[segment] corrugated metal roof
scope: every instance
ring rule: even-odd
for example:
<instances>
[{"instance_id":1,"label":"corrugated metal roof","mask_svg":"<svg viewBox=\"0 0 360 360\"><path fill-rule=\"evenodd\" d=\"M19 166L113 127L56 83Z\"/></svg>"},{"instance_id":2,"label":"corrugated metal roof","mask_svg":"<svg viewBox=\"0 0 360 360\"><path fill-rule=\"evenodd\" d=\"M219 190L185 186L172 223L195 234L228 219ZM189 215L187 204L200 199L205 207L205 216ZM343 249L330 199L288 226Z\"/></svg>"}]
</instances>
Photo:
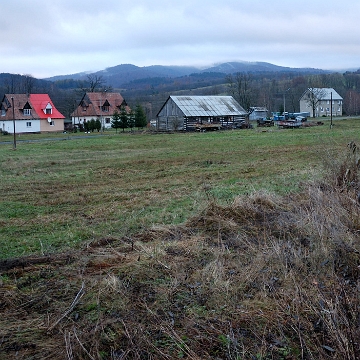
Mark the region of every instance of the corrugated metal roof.
<instances>
[{"instance_id":1,"label":"corrugated metal roof","mask_svg":"<svg viewBox=\"0 0 360 360\"><path fill-rule=\"evenodd\" d=\"M185 116L189 117L193 116L197 117L204 116L242 116L246 114L246 112L232 96L169 96L181 110Z\"/></svg>"},{"instance_id":2,"label":"corrugated metal roof","mask_svg":"<svg viewBox=\"0 0 360 360\"><path fill-rule=\"evenodd\" d=\"M268 111L266 107L250 107L251 110L254 111L266 112Z\"/></svg>"}]
</instances>

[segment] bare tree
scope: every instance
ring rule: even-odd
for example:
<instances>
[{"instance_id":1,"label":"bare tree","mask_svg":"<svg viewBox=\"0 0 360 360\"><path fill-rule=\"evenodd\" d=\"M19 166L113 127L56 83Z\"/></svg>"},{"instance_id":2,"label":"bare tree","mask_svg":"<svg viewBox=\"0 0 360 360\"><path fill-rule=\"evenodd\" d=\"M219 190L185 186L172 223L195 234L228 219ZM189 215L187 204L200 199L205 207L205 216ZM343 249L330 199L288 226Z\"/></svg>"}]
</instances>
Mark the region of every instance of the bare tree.
<instances>
[{"instance_id":1,"label":"bare tree","mask_svg":"<svg viewBox=\"0 0 360 360\"><path fill-rule=\"evenodd\" d=\"M182 129L183 121L177 116L173 116L171 120L172 120L172 127L174 131L176 131Z\"/></svg>"},{"instance_id":2,"label":"bare tree","mask_svg":"<svg viewBox=\"0 0 360 360\"><path fill-rule=\"evenodd\" d=\"M307 92L305 102L306 100L307 105L312 109L312 117L316 117L316 110L317 106L324 98L326 94L326 91L322 88L310 87Z\"/></svg>"},{"instance_id":3,"label":"bare tree","mask_svg":"<svg viewBox=\"0 0 360 360\"><path fill-rule=\"evenodd\" d=\"M101 75L91 74L90 73L87 77L89 88L89 92L95 92L96 90L104 85L105 81Z\"/></svg>"},{"instance_id":4,"label":"bare tree","mask_svg":"<svg viewBox=\"0 0 360 360\"><path fill-rule=\"evenodd\" d=\"M290 106L290 108L292 112L296 112L296 108L298 104L298 96L295 96L295 93L291 90L293 89L290 89L289 94L290 102L289 100Z\"/></svg>"},{"instance_id":5,"label":"bare tree","mask_svg":"<svg viewBox=\"0 0 360 360\"><path fill-rule=\"evenodd\" d=\"M275 91L273 82L268 80L269 79L261 79L261 80L258 85L258 94L254 104L251 106L262 106L266 107L269 111L275 107L274 97L273 95Z\"/></svg>"},{"instance_id":6,"label":"bare tree","mask_svg":"<svg viewBox=\"0 0 360 360\"><path fill-rule=\"evenodd\" d=\"M357 91L353 90L348 90L346 93L344 100L344 105L343 109L347 115L358 115L360 112L360 95Z\"/></svg>"},{"instance_id":7,"label":"bare tree","mask_svg":"<svg viewBox=\"0 0 360 360\"><path fill-rule=\"evenodd\" d=\"M25 93L30 94L31 94L33 89L35 85L35 78L31 75L27 74L22 77L23 83L22 85L25 92Z\"/></svg>"},{"instance_id":8,"label":"bare tree","mask_svg":"<svg viewBox=\"0 0 360 360\"><path fill-rule=\"evenodd\" d=\"M233 75L231 74L226 77L227 85L230 93L240 104L247 112L250 109L252 100L253 92L250 75L245 73L237 73Z\"/></svg>"},{"instance_id":9,"label":"bare tree","mask_svg":"<svg viewBox=\"0 0 360 360\"><path fill-rule=\"evenodd\" d=\"M20 86L19 79L19 75L10 74L4 81L5 89L6 89L6 93L12 94L16 94L17 93Z\"/></svg>"}]
</instances>

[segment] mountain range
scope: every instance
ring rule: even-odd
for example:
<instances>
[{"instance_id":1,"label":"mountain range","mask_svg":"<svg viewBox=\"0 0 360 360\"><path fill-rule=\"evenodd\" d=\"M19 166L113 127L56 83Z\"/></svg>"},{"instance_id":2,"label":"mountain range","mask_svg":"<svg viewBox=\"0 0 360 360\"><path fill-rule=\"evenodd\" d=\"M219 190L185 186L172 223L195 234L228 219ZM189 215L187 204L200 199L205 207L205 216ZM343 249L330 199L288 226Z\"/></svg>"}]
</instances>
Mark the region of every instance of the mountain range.
<instances>
[{"instance_id":1,"label":"mountain range","mask_svg":"<svg viewBox=\"0 0 360 360\"><path fill-rule=\"evenodd\" d=\"M280 66L265 62L226 62L206 68L201 68L189 66L172 66L154 65L141 67L130 64L123 64L101 70L94 72L82 72L73 74L56 76L45 79L51 81L61 81L70 79L75 80L87 80L89 75L101 76L106 84L115 88L120 87L125 84L144 79L157 78L177 78L197 74L211 74L214 76L222 74L231 74L241 72L253 73L266 72L281 72L304 73L310 74L315 73L329 73L330 71L320 69L308 68L293 68Z\"/></svg>"}]
</instances>

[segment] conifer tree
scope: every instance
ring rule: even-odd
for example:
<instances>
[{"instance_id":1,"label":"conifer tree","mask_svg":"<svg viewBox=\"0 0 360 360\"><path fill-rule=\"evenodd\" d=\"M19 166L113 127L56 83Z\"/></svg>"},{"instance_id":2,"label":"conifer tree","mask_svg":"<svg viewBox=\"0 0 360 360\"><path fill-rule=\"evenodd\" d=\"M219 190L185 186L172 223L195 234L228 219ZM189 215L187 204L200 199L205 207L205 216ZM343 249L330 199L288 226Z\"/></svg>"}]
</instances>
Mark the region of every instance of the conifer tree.
<instances>
[{"instance_id":1,"label":"conifer tree","mask_svg":"<svg viewBox=\"0 0 360 360\"><path fill-rule=\"evenodd\" d=\"M147 125L147 121L145 112L143 108L140 104L137 104L135 110L135 126L139 128L142 128L146 126Z\"/></svg>"},{"instance_id":2,"label":"conifer tree","mask_svg":"<svg viewBox=\"0 0 360 360\"><path fill-rule=\"evenodd\" d=\"M122 128L124 133L124 131L126 130L124 129L129 127L128 118L128 114L125 108L124 107L121 109L120 116L120 128Z\"/></svg>"},{"instance_id":3,"label":"conifer tree","mask_svg":"<svg viewBox=\"0 0 360 360\"><path fill-rule=\"evenodd\" d=\"M116 129L116 133L117 133L117 129L121 127L120 113L117 111L119 110L115 110L112 117L113 118L111 122L111 127Z\"/></svg>"}]
</instances>

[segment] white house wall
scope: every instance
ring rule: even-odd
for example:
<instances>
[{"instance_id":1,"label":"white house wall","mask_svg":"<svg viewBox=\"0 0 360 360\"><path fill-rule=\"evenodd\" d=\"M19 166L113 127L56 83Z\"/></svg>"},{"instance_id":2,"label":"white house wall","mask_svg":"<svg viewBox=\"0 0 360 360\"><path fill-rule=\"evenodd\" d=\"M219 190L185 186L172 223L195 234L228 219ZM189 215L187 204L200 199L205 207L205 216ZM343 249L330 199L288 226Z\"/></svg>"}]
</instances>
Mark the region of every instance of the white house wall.
<instances>
[{"instance_id":1,"label":"white house wall","mask_svg":"<svg viewBox=\"0 0 360 360\"><path fill-rule=\"evenodd\" d=\"M40 132L40 120L38 119L30 119L28 120L15 120L15 133L29 133ZM2 131L6 131L9 133L13 134L14 132L13 121L11 120L0 120L1 127ZM27 126L27 122L31 122L31 126Z\"/></svg>"},{"instance_id":2,"label":"white house wall","mask_svg":"<svg viewBox=\"0 0 360 360\"><path fill-rule=\"evenodd\" d=\"M87 116L84 116L80 117L72 117L72 124L75 125L82 125L86 122L90 122L93 118L95 120L100 118L92 116L85 117ZM102 124L105 129L111 128L111 125L113 118L112 116L103 116L102 119ZM111 122L107 123L106 124L106 119L109 118Z\"/></svg>"},{"instance_id":3,"label":"white house wall","mask_svg":"<svg viewBox=\"0 0 360 360\"><path fill-rule=\"evenodd\" d=\"M330 100L322 100L316 105L315 112L315 117L327 116L331 116L331 107ZM343 104L342 100L333 100L332 109L332 115L334 116L341 116L343 112ZM312 107L311 105L310 107L308 102L304 100L300 100L300 112L309 112L313 117L313 111Z\"/></svg>"}]
</instances>

